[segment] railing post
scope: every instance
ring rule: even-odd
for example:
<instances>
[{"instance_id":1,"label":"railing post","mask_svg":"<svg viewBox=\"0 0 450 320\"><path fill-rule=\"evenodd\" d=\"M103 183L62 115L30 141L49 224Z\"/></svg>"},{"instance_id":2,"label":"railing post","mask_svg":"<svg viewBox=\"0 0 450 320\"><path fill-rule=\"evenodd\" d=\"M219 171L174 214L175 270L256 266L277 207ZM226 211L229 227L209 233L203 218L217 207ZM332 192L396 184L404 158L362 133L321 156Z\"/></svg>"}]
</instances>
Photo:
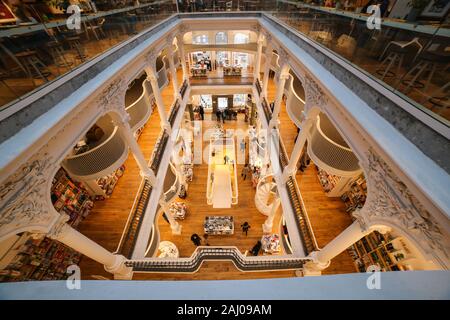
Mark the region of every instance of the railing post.
<instances>
[{"instance_id":1,"label":"railing post","mask_svg":"<svg viewBox=\"0 0 450 320\"><path fill-rule=\"evenodd\" d=\"M262 54L262 49L264 40L263 39L261 33L258 37L257 44L257 50L255 62L254 77L257 80L259 80L260 76L260 69Z\"/></svg>"}]
</instances>

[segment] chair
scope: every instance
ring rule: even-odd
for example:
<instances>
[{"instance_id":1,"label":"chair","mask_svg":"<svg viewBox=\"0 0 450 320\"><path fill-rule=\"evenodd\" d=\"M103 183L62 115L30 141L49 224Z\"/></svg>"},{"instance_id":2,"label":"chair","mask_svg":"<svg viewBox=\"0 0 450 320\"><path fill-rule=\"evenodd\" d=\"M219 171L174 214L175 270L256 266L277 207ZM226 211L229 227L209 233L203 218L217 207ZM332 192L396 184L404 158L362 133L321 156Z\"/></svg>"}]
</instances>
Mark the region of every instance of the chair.
<instances>
[{"instance_id":1,"label":"chair","mask_svg":"<svg viewBox=\"0 0 450 320\"><path fill-rule=\"evenodd\" d=\"M81 61L81 62L85 62L87 58L87 57L81 44L79 36L69 36L65 38L65 40L71 50L75 51L76 55L75 57Z\"/></svg>"},{"instance_id":2,"label":"chair","mask_svg":"<svg viewBox=\"0 0 450 320\"><path fill-rule=\"evenodd\" d=\"M47 47L52 58L57 68L59 74L62 74L60 70L60 68L64 68L69 69L73 64L72 62L68 62L65 57L65 51L61 42L55 41L51 41L47 43Z\"/></svg>"},{"instance_id":3,"label":"chair","mask_svg":"<svg viewBox=\"0 0 450 320\"><path fill-rule=\"evenodd\" d=\"M413 60L414 61L423 48L423 47L420 43L417 37L408 42L406 41L390 41L381 55L379 60L383 59L380 65L380 67L387 66L379 69L375 72L381 76L381 80L387 77L393 77L397 74L399 74L405 58L406 54L411 53L415 54ZM396 73L391 70L396 67ZM413 49L416 48L416 51ZM383 60L384 55L385 57Z\"/></svg>"},{"instance_id":4,"label":"chair","mask_svg":"<svg viewBox=\"0 0 450 320\"><path fill-rule=\"evenodd\" d=\"M49 81L48 76L52 75L51 74L46 65L41 61L37 55L36 51L32 50L27 50L15 54L15 57L20 61L21 65L25 68L27 76L31 79L34 85L36 86L35 79L36 76L47 82Z\"/></svg>"},{"instance_id":5,"label":"chair","mask_svg":"<svg viewBox=\"0 0 450 320\"><path fill-rule=\"evenodd\" d=\"M441 51L439 50L427 50L422 52L419 56L415 65L407 72L403 78L402 83L407 86L404 92L408 92L413 88L422 89L426 92L433 77L437 68L440 67L446 69L450 61L450 53L446 49L450 48L448 47ZM419 81L426 73L428 76L425 83Z\"/></svg>"}]
</instances>

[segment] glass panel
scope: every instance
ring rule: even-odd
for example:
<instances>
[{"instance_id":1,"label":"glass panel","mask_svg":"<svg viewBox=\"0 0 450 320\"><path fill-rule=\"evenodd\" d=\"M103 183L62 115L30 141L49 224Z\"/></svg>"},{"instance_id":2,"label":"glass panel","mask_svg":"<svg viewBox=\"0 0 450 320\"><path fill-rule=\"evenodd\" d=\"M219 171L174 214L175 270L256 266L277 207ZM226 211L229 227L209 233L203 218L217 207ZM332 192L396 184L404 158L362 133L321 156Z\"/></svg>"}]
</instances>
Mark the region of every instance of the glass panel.
<instances>
[{"instance_id":1,"label":"glass panel","mask_svg":"<svg viewBox=\"0 0 450 320\"><path fill-rule=\"evenodd\" d=\"M16 100L24 97L119 44L147 28L160 22L176 12L176 4L171 0L152 1L146 0L141 0L137 6L124 5L129 1L124 1L119 4L114 4L110 1L95 1L96 5L90 5L84 4L79 6L79 24L76 18L78 14L76 10L70 14L66 12L68 1L10 1L11 6L1 5L2 17L8 18L0 18L0 105L2 109Z\"/></svg>"},{"instance_id":2,"label":"glass panel","mask_svg":"<svg viewBox=\"0 0 450 320\"><path fill-rule=\"evenodd\" d=\"M402 1L391 1L390 6L380 5L380 15L384 17L378 27L367 12L369 1L352 0L344 1L326 1L327 7L311 5L319 1L301 1L297 2L280 0L274 15L290 26L327 49L332 51L361 70L385 87L425 112L448 125L450 118L449 89L450 74L448 70L450 59L450 30L446 15L450 7L449 2L429 1L425 8L412 8L401 4Z\"/></svg>"}]
</instances>

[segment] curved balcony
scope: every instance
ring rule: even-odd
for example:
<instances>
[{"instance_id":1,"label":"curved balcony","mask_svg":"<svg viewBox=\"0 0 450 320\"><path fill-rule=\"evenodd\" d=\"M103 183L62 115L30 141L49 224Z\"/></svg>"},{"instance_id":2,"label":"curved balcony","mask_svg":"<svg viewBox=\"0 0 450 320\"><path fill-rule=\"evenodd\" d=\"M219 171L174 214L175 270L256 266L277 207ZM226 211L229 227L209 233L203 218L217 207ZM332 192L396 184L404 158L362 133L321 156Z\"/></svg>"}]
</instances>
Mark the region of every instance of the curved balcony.
<instances>
[{"instance_id":1,"label":"curved balcony","mask_svg":"<svg viewBox=\"0 0 450 320\"><path fill-rule=\"evenodd\" d=\"M157 73L158 85L161 90L164 87L169 83L168 76L168 74L167 76L169 66L166 56L160 57L162 56L159 56L156 61L156 67Z\"/></svg>"},{"instance_id":2,"label":"curved balcony","mask_svg":"<svg viewBox=\"0 0 450 320\"><path fill-rule=\"evenodd\" d=\"M143 126L148 120L152 112L152 102L153 98L152 89L150 83L146 79L146 73L139 78L134 80L131 84L126 94L125 99L126 110L130 116L130 121L129 121L132 131L135 131Z\"/></svg>"},{"instance_id":3,"label":"curved balcony","mask_svg":"<svg viewBox=\"0 0 450 320\"><path fill-rule=\"evenodd\" d=\"M301 127L301 123L304 118L303 112L305 103L304 98L304 90L302 85L299 79L294 75L290 74L289 78L286 82L285 88L285 92L287 97L286 102L286 110L290 119L298 126L296 127Z\"/></svg>"},{"instance_id":4,"label":"curved balcony","mask_svg":"<svg viewBox=\"0 0 450 320\"><path fill-rule=\"evenodd\" d=\"M85 152L67 157L62 163L63 166L73 178L83 181L87 181L97 179L105 176L117 169L124 163L128 155L128 147L126 143L123 139L117 127L112 124L110 117L107 115L97 121L97 125L103 129L104 133L104 137L94 145L91 145L89 150Z\"/></svg>"},{"instance_id":5,"label":"curved balcony","mask_svg":"<svg viewBox=\"0 0 450 320\"><path fill-rule=\"evenodd\" d=\"M277 53L273 52L271 58L271 68L276 74L278 73L280 69L279 60L279 55Z\"/></svg>"},{"instance_id":6,"label":"curved balcony","mask_svg":"<svg viewBox=\"0 0 450 320\"><path fill-rule=\"evenodd\" d=\"M170 203L176 199L179 193L181 186L180 180L178 175L176 169L171 162L169 168L167 171L165 179L163 188L164 192L164 197L167 203ZM155 221L150 234L145 255L147 257L153 257L157 253L160 240L160 233L157 221ZM158 205L156 212L160 212L161 207Z\"/></svg>"},{"instance_id":7,"label":"curved balcony","mask_svg":"<svg viewBox=\"0 0 450 320\"><path fill-rule=\"evenodd\" d=\"M343 177L353 177L359 174L361 170L358 159L342 137L335 127L330 121L326 115L320 114L315 125L311 128L308 139L308 153L314 162L317 165L329 173Z\"/></svg>"}]
</instances>

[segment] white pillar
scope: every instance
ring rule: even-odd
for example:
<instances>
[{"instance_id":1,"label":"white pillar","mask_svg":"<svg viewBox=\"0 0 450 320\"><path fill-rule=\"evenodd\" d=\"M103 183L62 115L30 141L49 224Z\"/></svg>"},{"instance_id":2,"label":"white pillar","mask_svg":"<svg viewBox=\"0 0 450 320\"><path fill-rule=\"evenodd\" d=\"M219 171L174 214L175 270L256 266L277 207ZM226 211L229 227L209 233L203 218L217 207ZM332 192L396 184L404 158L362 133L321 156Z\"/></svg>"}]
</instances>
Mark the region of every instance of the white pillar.
<instances>
[{"instance_id":1,"label":"white pillar","mask_svg":"<svg viewBox=\"0 0 450 320\"><path fill-rule=\"evenodd\" d=\"M179 95L179 91L180 89L178 85L177 72L174 63L173 59L174 59L173 45L172 41L169 41L168 45L169 65L172 78L172 82L173 86L175 100Z\"/></svg>"},{"instance_id":2,"label":"white pillar","mask_svg":"<svg viewBox=\"0 0 450 320\"><path fill-rule=\"evenodd\" d=\"M169 207L167 203L164 199L161 198L159 202L160 205L167 218L169 221L171 227L172 233L172 234L177 235L181 235L181 231L182 227L174 218L171 213Z\"/></svg>"},{"instance_id":3,"label":"white pillar","mask_svg":"<svg viewBox=\"0 0 450 320\"><path fill-rule=\"evenodd\" d=\"M374 226L366 227L366 223L359 219L357 219L348 227L335 238L319 251L312 252L309 256L313 259L313 262L309 262L305 265L307 272L319 272L329 266L331 259L332 259L344 251L349 247L367 235L374 231L378 231L382 233L389 231L389 228L384 226Z\"/></svg>"},{"instance_id":4,"label":"white pillar","mask_svg":"<svg viewBox=\"0 0 450 320\"><path fill-rule=\"evenodd\" d=\"M277 86L276 99L275 97L274 108L272 114L272 116L270 122L270 126L272 127L276 127L278 122L278 118L281 107L282 99L286 80L288 79L290 75L288 74L286 70L288 70L288 65L285 64L281 69L279 79Z\"/></svg>"},{"instance_id":5,"label":"white pillar","mask_svg":"<svg viewBox=\"0 0 450 320\"><path fill-rule=\"evenodd\" d=\"M126 260L125 256L113 254L76 230L66 223L65 222L70 218L64 214L58 220L47 235L49 237L60 242L90 258L104 265L106 271L114 274L115 279L132 279L132 269L124 264Z\"/></svg>"},{"instance_id":6,"label":"white pillar","mask_svg":"<svg viewBox=\"0 0 450 320\"><path fill-rule=\"evenodd\" d=\"M185 80L189 81L189 71L187 68L185 58L185 53L184 49L183 36L181 35L177 35L177 43L179 51L181 62L183 73L183 80Z\"/></svg>"},{"instance_id":7,"label":"white pillar","mask_svg":"<svg viewBox=\"0 0 450 320\"><path fill-rule=\"evenodd\" d=\"M128 145L140 169L141 176L149 180L149 181L153 187L156 181L156 177L153 171L149 168L144 156L132 132L128 121L125 117L129 117L128 113L122 117L115 113L112 113L113 122L119 127L120 133L121 135Z\"/></svg>"},{"instance_id":8,"label":"white pillar","mask_svg":"<svg viewBox=\"0 0 450 320\"><path fill-rule=\"evenodd\" d=\"M283 175L285 181L290 176L295 174L297 170L297 164L301 155L307 139L307 134L312 126L315 122L315 116L314 119L310 118L305 119L302 123L300 132L299 133L293 150L291 154L290 159L288 164L284 170Z\"/></svg>"},{"instance_id":9,"label":"white pillar","mask_svg":"<svg viewBox=\"0 0 450 320\"><path fill-rule=\"evenodd\" d=\"M278 196L273 202L272 204L271 211L264 224L263 225L263 233L272 233L273 223L274 218L277 211L279 207L280 203L280 199Z\"/></svg>"},{"instance_id":10,"label":"white pillar","mask_svg":"<svg viewBox=\"0 0 450 320\"><path fill-rule=\"evenodd\" d=\"M269 75L271 63L273 52L273 46L270 41L266 36L267 47L266 45L265 56L266 60L265 62L265 66L263 78L262 89L262 95L267 98L268 87Z\"/></svg>"},{"instance_id":11,"label":"white pillar","mask_svg":"<svg viewBox=\"0 0 450 320\"><path fill-rule=\"evenodd\" d=\"M171 127L169 123L162 97L158 82L157 74L156 70L154 66L151 66L146 68L147 78L151 84L156 103L160 117L161 121L161 127L169 131Z\"/></svg>"},{"instance_id":12,"label":"white pillar","mask_svg":"<svg viewBox=\"0 0 450 320\"><path fill-rule=\"evenodd\" d=\"M257 44L257 49L255 62L254 77L255 79L259 79L260 77L260 69L262 54L263 41L261 37L259 37Z\"/></svg>"}]
</instances>

